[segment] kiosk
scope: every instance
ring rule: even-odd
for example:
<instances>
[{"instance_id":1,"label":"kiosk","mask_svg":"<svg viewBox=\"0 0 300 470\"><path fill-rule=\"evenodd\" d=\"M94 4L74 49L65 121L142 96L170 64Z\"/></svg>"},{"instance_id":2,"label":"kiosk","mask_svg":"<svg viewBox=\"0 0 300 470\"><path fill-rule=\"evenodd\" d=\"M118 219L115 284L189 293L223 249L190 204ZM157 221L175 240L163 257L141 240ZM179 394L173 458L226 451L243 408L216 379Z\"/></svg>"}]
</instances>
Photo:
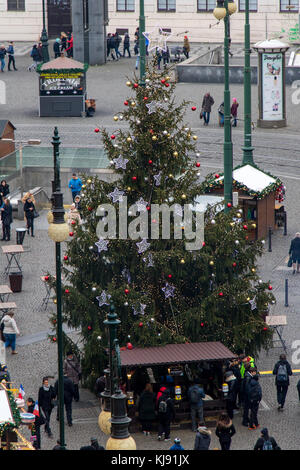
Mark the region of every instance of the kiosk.
<instances>
[{"instance_id":1,"label":"kiosk","mask_svg":"<svg viewBox=\"0 0 300 470\"><path fill-rule=\"evenodd\" d=\"M41 64L37 69L39 76L39 117L79 117L85 115L86 85L86 73L88 65L63 56L46 63Z\"/></svg>"}]
</instances>

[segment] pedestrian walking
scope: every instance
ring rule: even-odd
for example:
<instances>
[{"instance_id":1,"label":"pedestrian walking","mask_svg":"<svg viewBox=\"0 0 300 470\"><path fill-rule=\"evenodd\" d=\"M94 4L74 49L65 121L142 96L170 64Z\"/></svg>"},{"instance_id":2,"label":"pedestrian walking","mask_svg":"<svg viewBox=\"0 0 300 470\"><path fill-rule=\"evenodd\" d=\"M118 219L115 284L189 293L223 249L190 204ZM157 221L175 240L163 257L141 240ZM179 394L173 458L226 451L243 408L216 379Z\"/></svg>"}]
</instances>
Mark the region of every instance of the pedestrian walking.
<instances>
[{"instance_id":1,"label":"pedestrian walking","mask_svg":"<svg viewBox=\"0 0 300 470\"><path fill-rule=\"evenodd\" d=\"M60 57L61 53L61 51L60 38L56 38L56 39L53 45L53 49L55 57L56 58Z\"/></svg>"},{"instance_id":2,"label":"pedestrian walking","mask_svg":"<svg viewBox=\"0 0 300 470\"><path fill-rule=\"evenodd\" d=\"M3 231L2 241L10 241L11 227L10 227L13 221L12 212L12 207L8 198L5 198L4 201L3 205L1 207L1 216Z\"/></svg>"},{"instance_id":3,"label":"pedestrian walking","mask_svg":"<svg viewBox=\"0 0 300 470\"><path fill-rule=\"evenodd\" d=\"M228 385L228 392L226 398L226 408L228 415L230 419L233 419L233 411L236 407L236 402L238 390L238 383L236 378L232 371L229 371L225 373L225 380Z\"/></svg>"},{"instance_id":4,"label":"pedestrian walking","mask_svg":"<svg viewBox=\"0 0 300 470\"><path fill-rule=\"evenodd\" d=\"M255 452L256 451L265 450L281 450L273 436L269 436L268 428L263 428L261 431L261 436L257 441L254 447Z\"/></svg>"},{"instance_id":5,"label":"pedestrian walking","mask_svg":"<svg viewBox=\"0 0 300 470\"><path fill-rule=\"evenodd\" d=\"M70 427L72 426L72 403L74 396L74 386L72 380L65 375L64 375L63 379L64 391L64 402L66 413L67 418L67 422ZM58 397L58 380L57 380L54 387L55 391L55 397ZM59 422L59 410L60 406L58 404L57 411L57 419Z\"/></svg>"},{"instance_id":6,"label":"pedestrian walking","mask_svg":"<svg viewBox=\"0 0 300 470\"><path fill-rule=\"evenodd\" d=\"M2 180L0 184L0 195L1 205L3 201L3 200L10 192L9 186L6 181L7 180Z\"/></svg>"},{"instance_id":7,"label":"pedestrian walking","mask_svg":"<svg viewBox=\"0 0 300 470\"><path fill-rule=\"evenodd\" d=\"M75 208L76 208L79 213L79 215L82 209L81 202L81 198L78 194L74 199Z\"/></svg>"},{"instance_id":8,"label":"pedestrian walking","mask_svg":"<svg viewBox=\"0 0 300 470\"><path fill-rule=\"evenodd\" d=\"M67 186L71 189L72 195L72 199L74 203L74 201L76 196L79 195L82 188L82 182L80 178L74 173L72 174L72 178L69 182L69 185Z\"/></svg>"},{"instance_id":9,"label":"pedestrian walking","mask_svg":"<svg viewBox=\"0 0 300 470\"><path fill-rule=\"evenodd\" d=\"M219 126L222 127L224 126L224 100L220 105L218 109L219 119Z\"/></svg>"},{"instance_id":10,"label":"pedestrian walking","mask_svg":"<svg viewBox=\"0 0 300 470\"><path fill-rule=\"evenodd\" d=\"M3 333L5 341L5 347L6 349L10 347L12 351L12 354L17 354L16 347L16 336L21 334L17 326L16 322L14 318L14 311L10 311L6 314L5 314L0 323L4 325L3 329Z\"/></svg>"},{"instance_id":11,"label":"pedestrian walking","mask_svg":"<svg viewBox=\"0 0 300 470\"><path fill-rule=\"evenodd\" d=\"M27 231L28 235L30 230L31 232L31 236L34 237L34 228L35 208L35 201L31 193L26 193L22 200L24 204L24 212L27 223Z\"/></svg>"},{"instance_id":12,"label":"pedestrian walking","mask_svg":"<svg viewBox=\"0 0 300 470\"><path fill-rule=\"evenodd\" d=\"M68 223L69 225L73 225L73 222L75 222L79 224L79 226L82 222L80 215L77 209L76 208L76 204L74 203L72 204L71 205L70 209L68 212Z\"/></svg>"},{"instance_id":13,"label":"pedestrian walking","mask_svg":"<svg viewBox=\"0 0 300 470\"><path fill-rule=\"evenodd\" d=\"M205 426L199 426L197 430L197 431L194 444L194 450L209 450L209 448L211 441L211 431Z\"/></svg>"},{"instance_id":14,"label":"pedestrian walking","mask_svg":"<svg viewBox=\"0 0 300 470\"><path fill-rule=\"evenodd\" d=\"M299 273L300 271L300 232L295 233L295 237L291 242L289 253L292 259L293 274L295 274L297 268L297 273Z\"/></svg>"},{"instance_id":15,"label":"pedestrian walking","mask_svg":"<svg viewBox=\"0 0 300 470\"><path fill-rule=\"evenodd\" d=\"M158 409L157 407L159 424L158 429L158 440L162 440L162 437L164 433L164 441L170 441L170 424L175 418L175 412L173 399L170 397L170 393L167 388L162 394L158 401Z\"/></svg>"},{"instance_id":16,"label":"pedestrian walking","mask_svg":"<svg viewBox=\"0 0 300 470\"><path fill-rule=\"evenodd\" d=\"M129 59L130 57L131 59L130 46L130 37L128 33L126 32L124 36L123 47L123 57L125 57L125 52L127 51Z\"/></svg>"},{"instance_id":17,"label":"pedestrian walking","mask_svg":"<svg viewBox=\"0 0 300 470\"><path fill-rule=\"evenodd\" d=\"M231 442L232 438L236 432L236 431L231 419L228 414L224 413L222 413L219 418L218 421L216 428L216 435L219 439L220 444L221 446L221 450L230 450Z\"/></svg>"},{"instance_id":18,"label":"pedestrian walking","mask_svg":"<svg viewBox=\"0 0 300 470\"><path fill-rule=\"evenodd\" d=\"M28 67L28 71L32 71L33 68L35 71L38 65L42 60L42 57L38 48L38 44L34 44L31 51L30 56L32 57L33 61L33 63Z\"/></svg>"},{"instance_id":19,"label":"pedestrian walking","mask_svg":"<svg viewBox=\"0 0 300 470\"><path fill-rule=\"evenodd\" d=\"M29 425L29 427L31 431L31 437L33 442L33 446L36 450L40 450L41 448L41 440L40 427L45 424L45 420L44 418L40 413L38 405L35 402L31 397L29 397L26 402L27 406L27 412L35 415L35 420L34 424Z\"/></svg>"},{"instance_id":20,"label":"pedestrian walking","mask_svg":"<svg viewBox=\"0 0 300 470\"><path fill-rule=\"evenodd\" d=\"M169 63L170 59L170 52L168 47L167 45L167 49L162 51L162 56L163 64L164 66Z\"/></svg>"},{"instance_id":21,"label":"pedestrian walking","mask_svg":"<svg viewBox=\"0 0 300 470\"><path fill-rule=\"evenodd\" d=\"M139 400L138 407L139 419L141 423L142 427L142 431L144 435L150 435L152 428L153 421L154 421L156 416L155 413L155 396L153 392L152 385L149 383L147 383L144 390L141 394Z\"/></svg>"},{"instance_id":22,"label":"pedestrian walking","mask_svg":"<svg viewBox=\"0 0 300 470\"><path fill-rule=\"evenodd\" d=\"M251 376L250 371L251 366L249 362L245 367L243 373L243 377L241 387L241 394L243 410L243 416L242 425L247 426L248 428L250 419L249 420L250 403L248 397L248 387L249 383L252 378L252 374Z\"/></svg>"},{"instance_id":23,"label":"pedestrian walking","mask_svg":"<svg viewBox=\"0 0 300 470\"><path fill-rule=\"evenodd\" d=\"M1 68L1 72L4 72L5 66L5 56L7 52L5 46L2 44L0 47L0 60Z\"/></svg>"},{"instance_id":24,"label":"pedestrian walking","mask_svg":"<svg viewBox=\"0 0 300 470\"><path fill-rule=\"evenodd\" d=\"M122 41L122 40L117 31L114 35L114 48L116 56L116 60L118 60L118 57L122 58L122 55L119 50L120 45Z\"/></svg>"},{"instance_id":25,"label":"pedestrian walking","mask_svg":"<svg viewBox=\"0 0 300 470\"><path fill-rule=\"evenodd\" d=\"M137 70L139 66L140 56L140 55L139 51L138 51L136 59L135 68Z\"/></svg>"},{"instance_id":26,"label":"pedestrian walking","mask_svg":"<svg viewBox=\"0 0 300 470\"><path fill-rule=\"evenodd\" d=\"M38 396L38 403L39 407L42 411L45 417L45 431L48 435L49 439L53 437L52 432L50 426L50 420L52 411L54 407L54 403L53 402L56 396L54 387L49 384L49 377L44 377L42 381L42 385L39 389Z\"/></svg>"},{"instance_id":27,"label":"pedestrian walking","mask_svg":"<svg viewBox=\"0 0 300 470\"><path fill-rule=\"evenodd\" d=\"M73 57L73 33L69 32L68 34L67 41L67 47L66 49L68 59Z\"/></svg>"},{"instance_id":28,"label":"pedestrian walking","mask_svg":"<svg viewBox=\"0 0 300 470\"><path fill-rule=\"evenodd\" d=\"M210 94L209 92L204 95L202 103L202 112L204 121L204 125L206 125L206 127L209 123L211 111L211 109L214 103L214 99Z\"/></svg>"},{"instance_id":29,"label":"pedestrian walking","mask_svg":"<svg viewBox=\"0 0 300 470\"><path fill-rule=\"evenodd\" d=\"M242 402L241 395L241 390L242 380L240 370L240 363L239 359L232 361L229 365L228 371L229 370L230 371L231 370L233 374L236 378L237 382L237 393L236 402L234 408L234 409L238 409Z\"/></svg>"},{"instance_id":30,"label":"pedestrian walking","mask_svg":"<svg viewBox=\"0 0 300 470\"><path fill-rule=\"evenodd\" d=\"M177 437L174 439L174 443L170 448L170 450L175 451L179 451L184 450L183 446L181 444L181 439Z\"/></svg>"},{"instance_id":31,"label":"pedestrian walking","mask_svg":"<svg viewBox=\"0 0 300 470\"><path fill-rule=\"evenodd\" d=\"M187 60L189 58L190 48L190 44L187 36L184 36L183 48L183 52Z\"/></svg>"},{"instance_id":32,"label":"pedestrian walking","mask_svg":"<svg viewBox=\"0 0 300 470\"><path fill-rule=\"evenodd\" d=\"M14 49L14 45L13 41L10 41L9 44L7 51L8 57L8 71L11 71L11 64L12 64L15 71L17 71L16 65L15 64Z\"/></svg>"},{"instance_id":33,"label":"pedestrian walking","mask_svg":"<svg viewBox=\"0 0 300 470\"><path fill-rule=\"evenodd\" d=\"M73 383L74 395L74 399L77 403L78 402L80 397L79 394L79 382L81 378L82 373L80 363L79 361L72 351L71 350L67 352L67 356L63 364L64 375L65 375L70 379L71 379Z\"/></svg>"},{"instance_id":34,"label":"pedestrian walking","mask_svg":"<svg viewBox=\"0 0 300 470\"><path fill-rule=\"evenodd\" d=\"M200 381L196 379L193 385L189 387L188 392L188 397L190 405L191 418L192 424L192 431L195 432L197 431L197 424L196 420L198 416L200 425L204 425L203 408L203 403L202 399L206 397L203 389L200 385Z\"/></svg>"},{"instance_id":35,"label":"pedestrian walking","mask_svg":"<svg viewBox=\"0 0 300 470\"><path fill-rule=\"evenodd\" d=\"M247 389L248 399L250 406L250 420L248 429L253 430L259 428L258 417L258 412L259 404L262 398L262 390L258 380L259 379L256 368L250 368L249 371L252 377L249 381Z\"/></svg>"},{"instance_id":36,"label":"pedestrian walking","mask_svg":"<svg viewBox=\"0 0 300 470\"><path fill-rule=\"evenodd\" d=\"M239 104L236 98L233 98L231 108L231 114L233 122L233 127L236 127L237 125L237 115Z\"/></svg>"},{"instance_id":37,"label":"pedestrian walking","mask_svg":"<svg viewBox=\"0 0 300 470\"><path fill-rule=\"evenodd\" d=\"M273 375L277 376L275 377L275 383L277 391L277 395L278 409L279 411L283 410L288 389L290 383L289 378L292 374L291 366L287 360L285 354L281 354L278 361L275 365L273 371Z\"/></svg>"}]
</instances>

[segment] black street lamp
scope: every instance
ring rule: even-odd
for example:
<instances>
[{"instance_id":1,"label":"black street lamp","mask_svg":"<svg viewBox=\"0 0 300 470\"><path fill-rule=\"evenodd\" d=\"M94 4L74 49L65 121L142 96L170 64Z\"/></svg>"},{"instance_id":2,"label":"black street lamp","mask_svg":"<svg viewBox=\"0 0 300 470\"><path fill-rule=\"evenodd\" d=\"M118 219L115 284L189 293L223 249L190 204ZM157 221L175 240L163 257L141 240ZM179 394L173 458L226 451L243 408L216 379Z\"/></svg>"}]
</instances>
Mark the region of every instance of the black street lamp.
<instances>
[{"instance_id":1,"label":"black street lamp","mask_svg":"<svg viewBox=\"0 0 300 470\"><path fill-rule=\"evenodd\" d=\"M42 52L43 62L45 63L49 62L50 58L49 59L48 41L48 37L46 28L45 13L45 0L42 0L43 14L43 28L40 39L42 44Z\"/></svg>"},{"instance_id":2,"label":"black street lamp","mask_svg":"<svg viewBox=\"0 0 300 470\"><path fill-rule=\"evenodd\" d=\"M65 241L69 235L69 228L64 219L63 195L60 186L60 163L59 152L60 140L57 127L55 127L52 143L53 147L54 169L54 181L52 181L52 219L48 229L48 236L55 242L56 260L56 270L57 324L58 365L58 386L59 414L60 436L60 444L62 449L65 449L64 420L64 389L63 366L63 342L62 319L62 298L61 269L61 242Z\"/></svg>"}]
</instances>

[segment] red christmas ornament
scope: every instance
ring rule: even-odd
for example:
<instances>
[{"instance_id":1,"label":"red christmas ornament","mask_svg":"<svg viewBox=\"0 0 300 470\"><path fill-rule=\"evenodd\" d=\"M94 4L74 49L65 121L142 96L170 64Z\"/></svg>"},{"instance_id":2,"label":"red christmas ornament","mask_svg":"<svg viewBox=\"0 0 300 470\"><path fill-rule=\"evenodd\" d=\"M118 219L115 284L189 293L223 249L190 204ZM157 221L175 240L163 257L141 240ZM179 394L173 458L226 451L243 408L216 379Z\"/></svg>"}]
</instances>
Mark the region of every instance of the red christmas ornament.
<instances>
[{"instance_id":1,"label":"red christmas ornament","mask_svg":"<svg viewBox=\"0 0 300 470\"><path fill-rule=\"evenodd\" d=\"M169 83L165 83L165 86L168 87L169 87Z\"/></svg>"},{"instance_id":2,"label":"red christmas ornament","mask_svg":"<svg viewBox=\"0 0 300 470\"><path fill-rule=\"evenodd\" d=\"M56 337L53 337L52 340L54 342L56 342L57 338L56 340Z\"/></svg>"},{"instance_id":3,"label":"red christmas ornament","mask_svg":"<svg viewBox=\"0 0 300 470\"><path fill-rule=\"evenodd\" d=\"M148 97L145 97L143 98L145 102L146 101L148 100Z\"/></svg>"},{"instance_id":4,"label":"red christmas ornament","mask_svg":"<svg viewBox=\"0 0 300 470\"><path fill-rule=\"evenodd\" d=\"M139 324L139 327L143 327L143 323L141 321Z\"/></svg>"},{"instance_id":5,"label":"red christmas ornament","mask_svg":"<svg viewBox=\"0 0 300 470\"><path fill-rule=\"evenodd\" d=\"M238 266L237 265L237 263L235 262L231 265L234 267Z\"/></svg>"},{"instance_id":6,"label":"red christmas ornament","mask_svg":"<svg viewBox=\"0 0 300 470\"><path fill-rule=\"evenodd\" d=\"M165 78L164 80L163 78L161 81L162 84L165 84L166 82Z\"/></svg>"},{"instance_id":7,"label":"red christmas ornament","mask_svg":"<svg viewBox=\"0 0 300 470\"><path fill-rule=\"evenodd\" d=\"M127 343L127 348L128 350L132 350L133 349L133 345L131 343Z\"/></svg>"},{"instance_id":8,"label":"red christmas ornament","mask_svg":"<svg viewBox=\"0 0 300 470\"><path fill-rule=\"evenodd\" d=\"M44 279L46 281L50 280L49 279L49 276L45 276Z\"/></svg>"},{"instance_id":9,"label":"red christmas ornament","mask_svg":"<svg viewBox=\"0 0 300 470\"><path fill-rule=\"evenodd\" d=\"M135 177L134 175L132 178L133 181L136 181L137 179L136 175Z\"/></svg>"},{"instance_id":10,"label":"red christmas ornament","mask_svg":"<svg viewBox=\"0 0 300 470\"><path fill-rule=\"evenodd\" d=\"M94 131L95 133L99 133L100 131L100 129L99 128L95 128Z\"/></svg>"},{"instance_id":11,"label":"red christmas ornament","mask_svg":"<svg viewBox=\"0 0 300 470\"><path fill-rule=\"evenodd\" d=\"M204 247L206 245L205 242L202 242L202 246Z\"/></svg>"},{"instance_id":12,"label":"red christmas ornament","mask_svg":"<svg viewBox=\"0 0 300 470\"><path fill-rule=\"evenodd\" d=\"M227 207L229 208L233 206L232 205L229 201L229 203L227 203Z\"/></svg>"},{"instance_id":13,"label":"red christmas ornament","mask_svg":"<svg viewBox=\"0 0 300 470\"><path fill-rule=\"evenodd\" d=\"M114 140L115 139L115 135L111 135L111 139Z\"/></svg>"},{"instance_id":14,"label":"red christmas ornament","mask_svg":"<svg viewBox=\"0 0 300 470\"><path fill-rule=\"evenodd\" d=\"M219 174L215 174L215 177L216 179L220 177L220 175Z\"/></svg>"},{"instance_id":15,"label":"red christmas ornament","mask_svg":"<svg viewBox=\"0 0 300 470\"><path fill-rule=\"evenodd\" d=\"M148 162L151 166L153 162L154 161L150 160Z\"/></svg>"},{"instance_id":16,"label":"red christmas ornament","mask_svg":"<svg viewBox=\"0 0 300 470\"><path fill-rule=\"evenodd\" d=\"M201 323L201 327L204 327L204 323Z\"/></svg>"},{"instance_id":17,"label":"red christmas ornament","mask_svg":"<svg viewBox=\"0 0 300 470\"><path fill-rule=\"evenodd\" d=\"M190 109L192 109L192 111L196 111L197 108L194 106Z\"/></svg>"},{"instance_id":18,"label":"red christmas ornament","mask_svg":"<svg viewBox=\"0 0 300 470\"><path fill-rule=\"evenodd\" d=\"M220 292L219 295L221 297L223 297L223 292Z\"/></svg>"},{"instance_id":19,"label":"red christmas ornament","mask_svg":"<svg viewBox=\"0 0 300 470\"><path fill-rule=\"evenodd\" d=\"M195 164L198 169L200 167L200 163L199 162L195 162L197 163Z\"/></svg>"},{"instance_id":20,"label":"red christmas ornament","mask_svg":"<svg viewBox=\"0 0 300 470\"><path fill-rule=\"evenodd\" d=\"M73 219L71 222L72 225L75 225L76 223L75 219L74 221Z\"/></svg>"},{"instance_id":21,"label":"red christmas ornament","mask_svg":"<svg viewBox=\"0 0 300 470\"><path fill-rule=\"evenodd\" d=\"M268 290L272 290L272 286L270 284L268 287Z\"/></svg>"},{"instance_id":22,"label":"red christmas ornament","mask_svg":"<svg viewBox=\"0 0 300 470\"><path fill-rule=\"evenodd\" d=\"M65 293L68 294L70 293L69 289L65 289Z\"/></svg>"},{"instance_id":23,"label":"red christmas ornament","mask_svg":"<svg viewBox=\"0 0 300 470\"><path fill-rule=\"evenodd\" d=\"M74 236L74 232L69 232L69 236L72 236L70 237Z\"/></svg>"},{"instance_id":24,"label":"red christmas ornament","mask_svg":"<svg viewBox=\"0 0 300 470\"><path fill-rule=\"evenodd\" d=\"M126 295L129 293L129 289L126 288L124 291Z\"/></svg>"},{"instance_id":25,"label":"red christmas ornament","mask_svg":"<svg viewBox=\"0 0 300 470\"><path fill-rule=\"evenodd\" d=\"M154 134L154 130L152 129L150 129L149 132L150 134Z\"/></svg>"},{"instance_id":26,"label":"red christmas ornament","mask_svg":"<svg viewBox=\"0 0 300 470\"><path fill-rule=\"evenodd\" d=\"M139 85L136 83L134 83L134 88L138 88Z\"/></svg>"},{"instance_id":27,"label":"red christmas ornament","mask_svg":"<svg viewBox=\"0 0 300 470\"><path fill-rule=\"evenodd\" d=\"M68 261L68 256L66 254L64 257L65 262L67 259Z\"/></svg>"},{"instance_id":28,"label":"red christmas ornament","mask_svg":"<svg viewBox=\"0 0 300 470\"><path fill-rule=\"evenodd\" d=\"M124 105L127 106L128 106L128 101L126 101L128 100L124 101Z\"/></svg>"},{"instance_id":29,"label":"red christmas ornament","mask_svg":"<svg viewBox=\"0 0 300 470\"><path fill-rule=\"evenodd\" d=\"M171 279L172 278L172 274L169 274L168 277L169 278Z\"/></svg>"},{"instance_id":30,"label":"red christmas ornament","mask_svg":"<svg viewBox=\"0 0 300 470\"><path fill-rule=\"evenodd\" d=\"M88 211L92 211L93 209L90 205L88 208Z\"/></svg>"},{"instance_id":31,"label":"red christmas ornament","mask_svg":"<svg viewBox=\"0 0 300 470\"><path fill-rule=\"evenodd\" d=\"M147 211L150 211L151 207L150 206L146 206Z\"/></svg>"},{"instance_id":32,"label":"red christmas ornament","mask_svg":"<svg viewBox=\"0 0 300 470\"><path fill-rule=\"evenodd\" d=\"M265 327L264 326L263 331L267 331L268 329L269 328Z\"/></svg>"},{"instance_id":33,"label":"red christmas ornament","mask_svg":"<svg viewBox=\"0 0 300 470\"><path fill-rule=\"evenodd\" d=\"M86 328L90 331L92 330L92 327L90 325Z\"/></svg>"},{"instance_id":34,"label":"red christmas ornament","mask_svg":"<svg viewBox=\"0 0 300 470\"><path fill-rule=\"evenodd\" d=\"M246 231L248 228L248 227L245 223L245 225L243 225L243 227Z\"/></svg>"}]
</instances>

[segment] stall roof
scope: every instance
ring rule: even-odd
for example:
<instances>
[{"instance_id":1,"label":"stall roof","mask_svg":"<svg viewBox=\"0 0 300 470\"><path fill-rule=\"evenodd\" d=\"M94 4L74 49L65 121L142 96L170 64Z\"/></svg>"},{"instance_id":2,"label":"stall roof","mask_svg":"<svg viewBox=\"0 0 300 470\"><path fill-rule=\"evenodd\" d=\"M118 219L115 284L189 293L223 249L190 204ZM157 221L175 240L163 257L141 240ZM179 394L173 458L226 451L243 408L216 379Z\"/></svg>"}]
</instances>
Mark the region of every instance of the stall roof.
<instances>
[{"instance_id":1,"label":"stall roof","mask_svg":"<svg viewBox=\"0 0 300 470\"><path fill-rule=\"evenodd\" d=\"M63 56L62 56L45 63L41 64L41 65L38 69L38 71L54 70L76 70L80 69L80 70L84 71L86 67L86 65L80 62L70 58Z\"/></svg>"},{"instance_id":2,"label":"stall roof","mask_svg":"<svg viewBox=\"0 0 300 470\"><path fill-rule=\"evenodd\" d=\"M201 360L217 360L230 359L236 357L231 351L220 342L202 342L198 343L170 344L165 346L142 348L135 348L131 350L127 350L121 351L121 362L122 366L146 366L168 364L173 364L197 362Z\"/></svg>"}]
</instances>

